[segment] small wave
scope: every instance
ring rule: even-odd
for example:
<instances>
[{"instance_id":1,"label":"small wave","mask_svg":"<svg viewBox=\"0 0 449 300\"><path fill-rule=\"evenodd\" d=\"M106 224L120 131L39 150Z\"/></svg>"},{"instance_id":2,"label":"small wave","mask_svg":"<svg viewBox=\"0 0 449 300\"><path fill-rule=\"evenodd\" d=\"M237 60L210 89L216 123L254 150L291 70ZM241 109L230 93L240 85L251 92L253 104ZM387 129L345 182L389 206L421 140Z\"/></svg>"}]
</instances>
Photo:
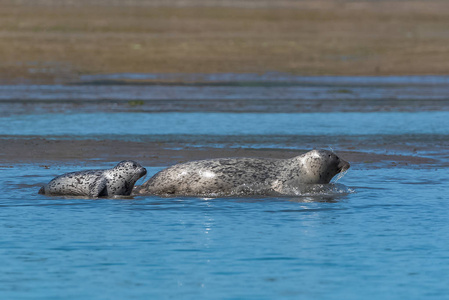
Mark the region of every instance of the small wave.
<instances>
[{"instance_id":1,"label":"small wave","mask_svg":"<svg viewBox=\"0 0 449 300\"><path fill-rule=\"evenodd\" d=\"M276 190L264 184L244 185L239 186L227 192L214 192L206 193L196 196L201 196L209 198L226 197L264 196L273 197L306 197L327 196L334 197L350 194L355 192L354 190L342 184L332 183L328 184L305 184L297 186L284 186Z\"/></svg>"},{"instance_id":2,"label":"small wave","mask_svg":"<svg viewBox=\"0 0 449 300\"><path fill-rule=\"evenodd\" d=\"M336 196L349 194L355 192L354 190L342 184L334 183L328 184L307 184L296 186L286 186L281 189L280 194L288 196L307 196L305 197L314 196Z\"/></svg>"},{"instance_id":3,"label":"small wave","mask_svg":"<svg viewBox=\"0 0 449 300\"><path fill-rule=\"evenodd\" d=\"M349 170L350 169L346 169L346 170L341 172L335 177L334 178L331 182L331 183L335 184L344 177Z\"/></svg>"}]
</instances>

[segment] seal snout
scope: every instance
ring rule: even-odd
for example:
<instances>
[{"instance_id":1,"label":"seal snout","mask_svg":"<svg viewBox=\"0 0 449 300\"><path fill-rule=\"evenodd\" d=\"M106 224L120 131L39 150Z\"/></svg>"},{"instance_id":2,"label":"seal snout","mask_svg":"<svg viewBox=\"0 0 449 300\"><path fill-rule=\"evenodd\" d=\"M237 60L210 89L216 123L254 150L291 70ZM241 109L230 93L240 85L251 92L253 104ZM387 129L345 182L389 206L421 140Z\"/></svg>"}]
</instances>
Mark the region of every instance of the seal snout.
<instances>
[{"instance_id":1,"label":"seal snout","mask_svg":"<svg viewBox=\"0 0 449 300\"><path fill-rule=\"evenodd\" d=\"M145 176L147 173L147 172L146 168L142 168L141 175L141 176Z\"/></svg>"}]
</instances>

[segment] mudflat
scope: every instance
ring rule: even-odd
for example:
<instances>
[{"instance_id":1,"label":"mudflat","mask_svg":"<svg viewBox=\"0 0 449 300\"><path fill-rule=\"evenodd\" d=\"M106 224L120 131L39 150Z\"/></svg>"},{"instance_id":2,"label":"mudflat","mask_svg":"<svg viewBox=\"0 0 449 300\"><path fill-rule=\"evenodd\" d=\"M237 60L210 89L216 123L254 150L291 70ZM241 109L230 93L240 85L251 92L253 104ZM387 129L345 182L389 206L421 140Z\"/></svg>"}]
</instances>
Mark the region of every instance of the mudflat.
<instances>
[{"instance_id":1,"label":"mudflat","mask_svg":"<svg viewBox=\"0 0 449 300\"><path fill-rule=\"evenodd\" d=\"M447 74L449 67L447 56L449 48L449 2L436 0L424 1L329 1L325 0L313 1L229 1L207 0L124 1L102 0L93 1L43 0L0 0L0 80L4 83L63 83L77 81L80 75L129 72L134 73L259 73L275 71L304 75L378 75Z\"/></svg>"},{"instance_id":2,"label":"mudflat","mask_svg":"<svg viewBox=\"0 0 449 300\"><path fill-rule=\"evenodd\" d=\"M78 164L92 163L92 159L101 162L116 162L128 159L133 159L146 166L165 166L195 160L230 157L290 158L306 152L314 148L296 149L269 149L235 148L220 148L206 147L196 148L187 146L182 143L172 144L161 143L106 140L57 140L46 138L34 138L0 139L0 146L3 150L0 160L0 167L12 167L17 164L33 163L53 167L62 164L73 164L74 160ZM346 150L338 151L339 155L353 164L358 168L385 168L401 166L419 167L425 165L430 167L434 165L440 166L441 162L437 159L418 155L411 150L400 154L395 154L396 147L383 147L383 154L372 150L366 151L358 151L349 146Z\"/></svg>"}]
</instances>

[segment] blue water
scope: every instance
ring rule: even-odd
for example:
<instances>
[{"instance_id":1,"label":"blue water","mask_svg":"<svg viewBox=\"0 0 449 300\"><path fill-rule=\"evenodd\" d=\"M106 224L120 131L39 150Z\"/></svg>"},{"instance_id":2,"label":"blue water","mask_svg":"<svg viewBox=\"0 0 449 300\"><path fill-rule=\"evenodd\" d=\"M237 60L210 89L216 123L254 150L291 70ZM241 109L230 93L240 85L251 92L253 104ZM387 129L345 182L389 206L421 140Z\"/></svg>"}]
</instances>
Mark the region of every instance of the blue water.
<instances>
[{"instance_id":1,"label":"blue water","mask_svg":"<svg viewBox=\"0 0 449 300\"><path fill-rule=\"evenodd\" d=\"M213 199L137 197L131 200L106 199L94 200L51 198L36 194L35 184L51 179L46 170L33 165L25 165L1 170L8 180L2 182L2 190L14 189L1 200L0 225L2 232L0 254L2 265L0 293L4 299L124 299L212 298L227 299L359 299L363 295L363 299L445 299L449 294L448 275L449 269L448 242L449 236L447 186L449 178L447 169L409 169L353 170L342 179L345 184L356 189L357 193L335 198L308 199L270 198L266 197ZM150 168L151 174L158 170Z\"/></svg>"},{"instance_id":2,"label":"blue water","mask_svg":"<svg viewBox=\"0 0 449 300\"><path fill-rule=\"evenodd\" d=\"M384 112L366 113L344 112L322 113L188 113L98 113L46 114L16 115L0 118L1 134L16 135L77 135L81 133L85 135L125 135L129 134L146 135L188 134L205 135L337 135L364 135L421 134L449 134L449 111L434 112Z\"/></svg>"},{"instance_id":3,"label":"blue water","mask_svg":"<svg viewBox=\"0 0 449 300\"><path fill-rule=\"evenodd\" d=\"M9 163L0 156L0 188L3 192L0 198L0 299L449 299L449 169L448 142L449 114L447 110L417 111L374 112L258 113L194 112L190 113L97 112L39 113L34 110L0 115L0 138L7 139L49 138L58 140L86 138L128 140L128 136L148 143L168 140L181 147L194 145L199 149L205 146L257 148L261 144L276 149L310 147L318 144L349 152L363 150L367 158L351 163L351 170L338 182L354 192L291 197L270 197L264 196L215 198L135 196L131 198L103 199L94 200L78 198L50 197L37 194L39 187L59 174L84 168L110 168L116 161L62 162L52 161L50 169L42 162ZM438 157L430 163L390 166L370 161L370 153L389 152L392 144L404 155ZM163 167L146 165L149 174L140 184ZM24 91L26 99L32 99L33 93ZM347 85L359 83L348 79Z\"/></svg>"}]
</instances>

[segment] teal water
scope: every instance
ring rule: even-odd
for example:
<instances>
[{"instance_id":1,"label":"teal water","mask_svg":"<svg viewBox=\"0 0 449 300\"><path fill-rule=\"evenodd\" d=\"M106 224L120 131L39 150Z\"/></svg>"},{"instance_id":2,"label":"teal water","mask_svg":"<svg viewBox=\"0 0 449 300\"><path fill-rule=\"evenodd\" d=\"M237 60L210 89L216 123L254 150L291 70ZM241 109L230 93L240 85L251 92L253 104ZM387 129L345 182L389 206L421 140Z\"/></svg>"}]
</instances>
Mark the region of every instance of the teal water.
<instances>
[{"instance_id":1,"label":"teal water","mask_svg":"<svg viewBox=\"0 0 449 300\"><path fill-rule=\"evenodd\" d=\"M133 112L119 113L102 113L44 114L16 115L0 118L0 124L4 134L45 136L54 135L107 135L184 135L188 134L201 135L327 135L362 135L444 134L449 134L449 111L433 111L429 112L379 112L367 113L345 112L319 113L192 113L137 113Z\"/></svg>"},{"instance_id":2,"label":"teal water","mask_svg":"<svg viewBox=\"0 0 449 300\"><path fill-rule=\"evenodd\" d=\"M408 169L351 170L341 181L355 189L356 193L342 196L298 199L261 197L216 199L137 197L131 200L107 199L95 200L52 198L37 195L35 185L51 178L46 170L33 165L24 165L3 170L2 190L12 191L3 194L0 213L0 254L2 265L0 294L6 299L78 299L82 298L111 299L225 298L230 299L360 299L361 295L366 299L445 299L449 295L448 274L448 243L449 235L447 189L448 169ZM152 174L158 169L148 168Z\"/></svg>"},{"instance_id":3,"label":"teal water","mask_svg":"<svg viewBox=\"0 0 449 300\"><path fill-rule=\"evenodd\" d=\"M165 112L161 113L94 111L72 109L66 113L28 109L41 105L35 98L25 111L0 114L0 138L8 140L35 137L54 139L94 139L134 140L153 143L170 141L177 146L254 148L261 147L301 149L318 145L346 151L357 150L373 153L391 150L392 144L399 154L435 158L431 163L388 167L367 161L351 162L351 170L338 182L354 192L348 193L322 194L292 197L271 197L263 196L214 198L137 196L132 198L91 200L37 195L38 187L59 174L80 169L79 162L52 163L50 170L44 167L44 162L12 164L2 160L0 164L0 187L3 192L0 198L0 298L5 299L449 299L449 160L448 151L449 131L447 102L441 103L442 110L399 109L395 111L345 112L338 109L327 112L258 113L248 112ZM108 168L117 162L95 162L88 162L89 168ZM403 95L399 86L398 98L407 94L413 81L398 81L405 86ZM148 165L148 178L162 168ZM358 88L360 83L348 79L344 84ZM28 98L33 99L33 92L21 91ZM176 87L170 96L177 98ZM436 93L442 99L448 95ZM383 83L375 82L376 89Z\"/></svg>"}]
</instances>

